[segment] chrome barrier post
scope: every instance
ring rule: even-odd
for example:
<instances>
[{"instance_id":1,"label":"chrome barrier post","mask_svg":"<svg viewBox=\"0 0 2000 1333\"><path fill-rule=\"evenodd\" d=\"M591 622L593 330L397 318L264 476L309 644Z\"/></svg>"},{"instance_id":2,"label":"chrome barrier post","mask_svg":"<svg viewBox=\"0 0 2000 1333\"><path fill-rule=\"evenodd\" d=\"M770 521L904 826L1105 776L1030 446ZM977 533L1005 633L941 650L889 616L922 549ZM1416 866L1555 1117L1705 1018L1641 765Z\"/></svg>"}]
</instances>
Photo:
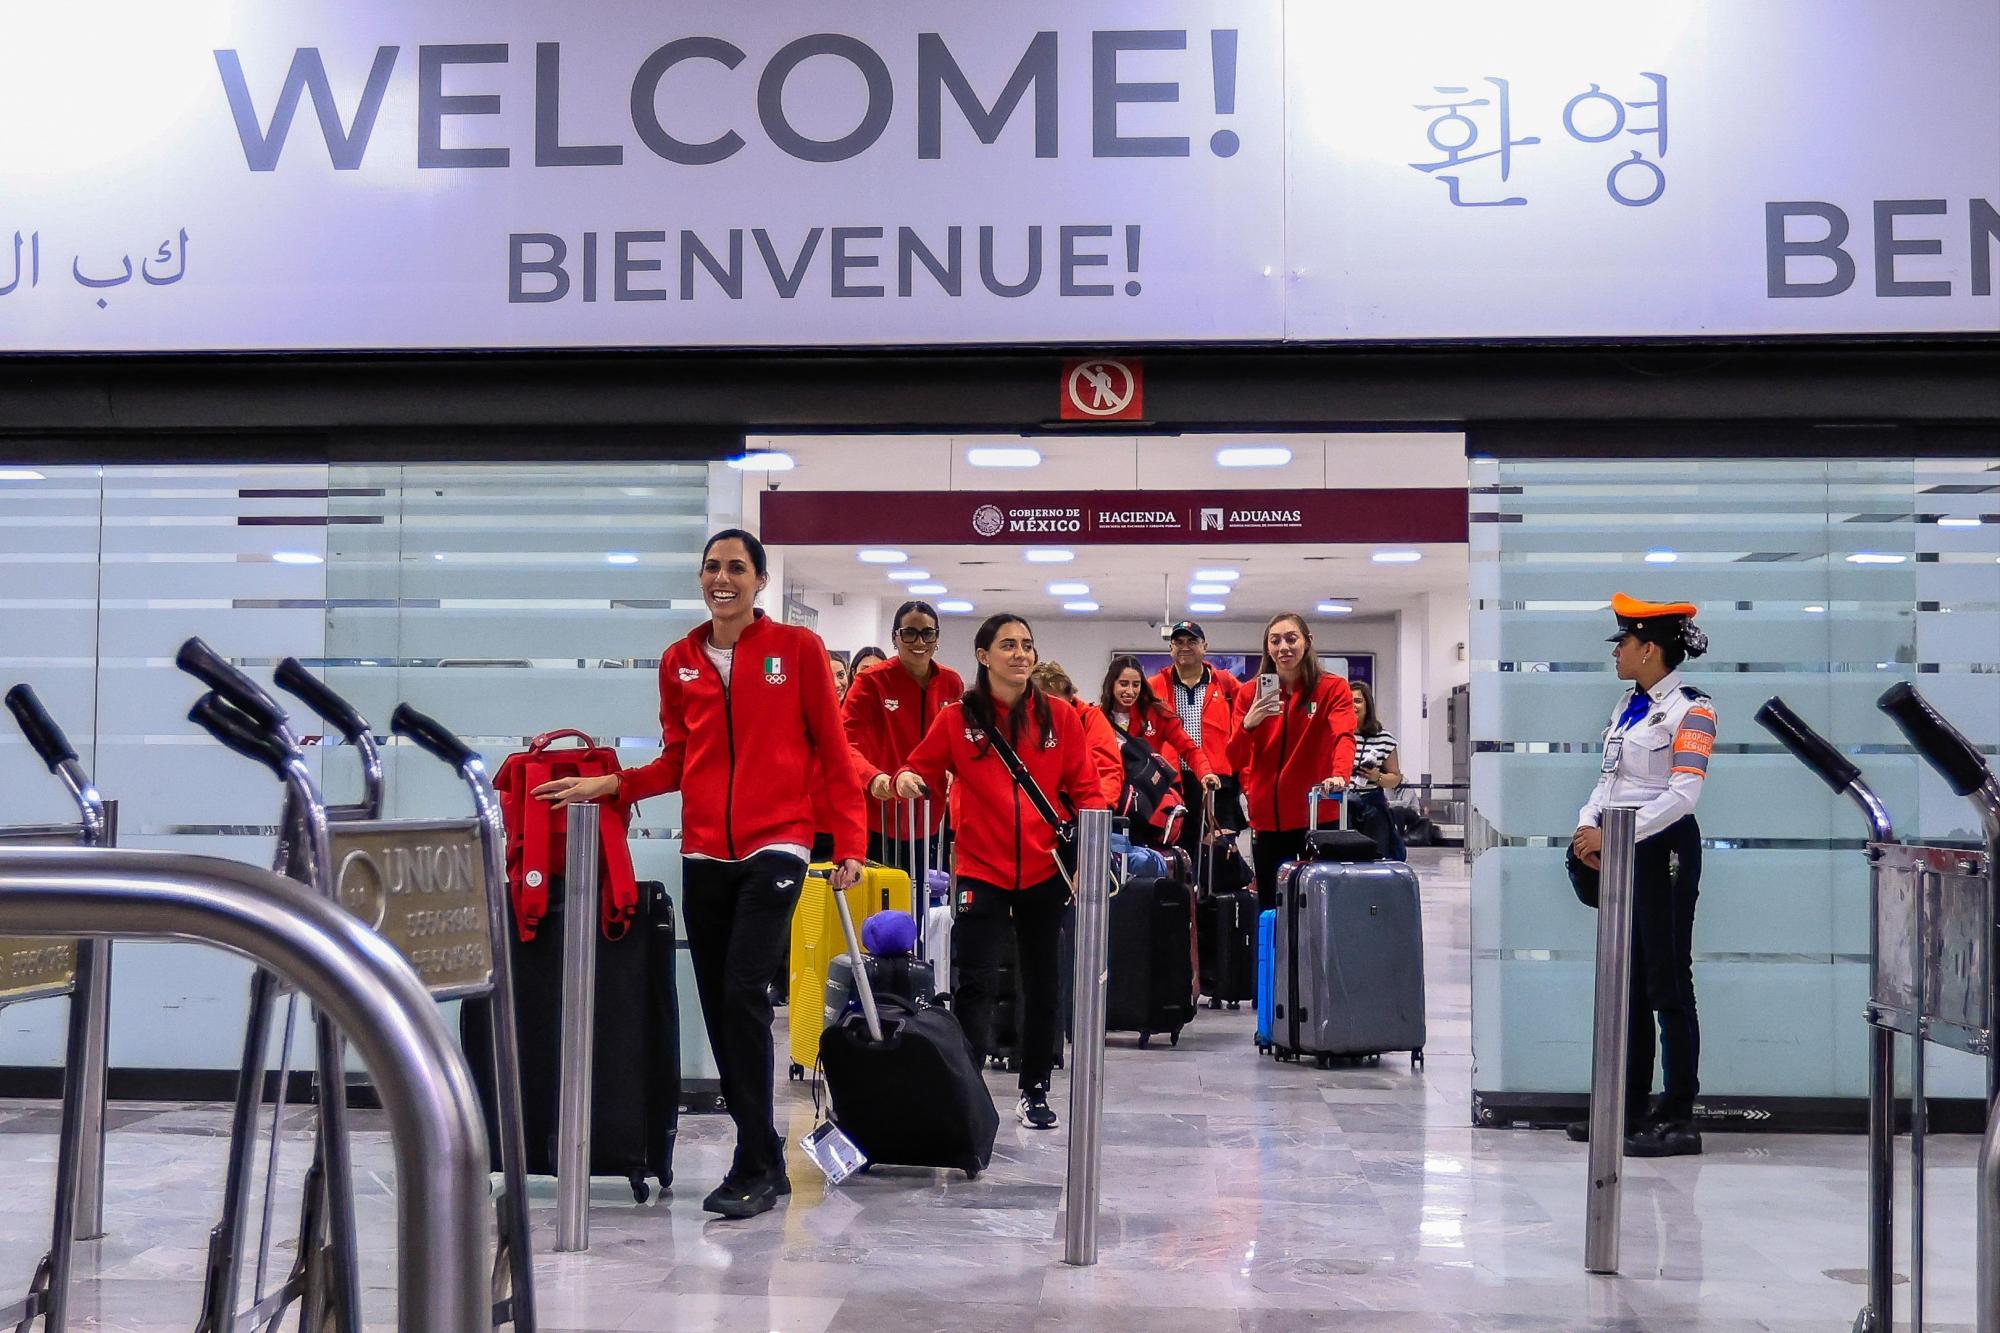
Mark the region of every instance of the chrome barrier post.
<instances>
[{"instance_id":1,"label":"chrome barrier post","mask_svg":"<svg viewBox=\"0 0 2000 1333\"><path fill-rule=\"evenodd\" d=\"M0 848L0 934L196 940L229 949L296 984L350 1036L372 1074L389 1122L395 1154L398 1221L398 1327L406 1333L470 1333L487 1328L490 1310L485 1289L486 1149L479 1104L464 1060L423 984L391 947L331 902L262 869L212 858L160 852Z\"/></svg>"},{"instance_id":2,"label":"chrome barrier post","mask_svg":"<svg viewBox=\"0 0 2000 1333\"><path fill-rule=\"evenodd\" d=\"M79 962L89 955L88 985L81 984L72 1002L85 1005L86 1034L81 1068L82 1152L79 1162L74 1238L82 1241L104 1236L104 1188L107 1124L109 1008L113 943L108 938L79 941ZM99 846L112 847L117 843L118 801L102 801L102 817Z\"/></svg>"},{"instance_id":3,"label":"chrome barrier post","mask_svg":"<svg viewBox=\"0 0 2000 1333\"><path fill-rule=\"evenodd\" d=\"M1587 1273L1617 1274L1619 1264L1623 1140L1626 1109L1627 1037L1630 1001L1636 807L1611 805L1603 811L1595 988L1585 1266Z\"/></svg>"},{"instance_id":4,"label":"chrome barrier post","mask_svg":"<svg viewBox=\"0 0 2000 1333\"><path fill-rule=\"evenodd\" d=\"M1109 810L1087 810L1078 815L1074 993L1074 1022L1069 1114L1070 1120L1065 1229L1065 1263L1087 1267L1097 1263L1097 1221L1101 1168L1101 1126L1104 1084L1108 900L1110 893L1110 844L1112 817Z\"/></svg>"},{"instance_id":5,"label":"chrome barrier post","mask_svg":"<svg viewBox=\"0 0 2000 1333\"><path fill-rule=\"evenodd\" d=\"M600 816L597 805L579 802L568 807L565 873L565 920L562 1025L557 1158L558 1252L576 1252L588 1250L591 1134L590 1111L594 1048L594 1012Z\"/></svg>"}]
</instances>

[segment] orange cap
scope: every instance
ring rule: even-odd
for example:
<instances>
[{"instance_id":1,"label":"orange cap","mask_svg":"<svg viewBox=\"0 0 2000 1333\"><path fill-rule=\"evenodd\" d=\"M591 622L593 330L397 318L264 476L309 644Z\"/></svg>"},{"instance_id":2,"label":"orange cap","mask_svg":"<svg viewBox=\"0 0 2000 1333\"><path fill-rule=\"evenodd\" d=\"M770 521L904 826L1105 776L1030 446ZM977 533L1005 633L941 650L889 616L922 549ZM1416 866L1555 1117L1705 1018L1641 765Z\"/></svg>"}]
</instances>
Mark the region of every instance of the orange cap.
<instances>
[{"instance_id":1,"label":"orange cap","mask_svg":"<svg viewBox=\"0 0 2000 1333\"><path fill-rule=\"evenodd\" d=\"M1642 601L1620 591L1614 595L1611 605L1614 614L1622 619L1649 619L1659 617L1676 616L1695 617L1698 613L1696 606L1690 603L1682 602L1667 604Z\"/></svg>"}]
</instances>

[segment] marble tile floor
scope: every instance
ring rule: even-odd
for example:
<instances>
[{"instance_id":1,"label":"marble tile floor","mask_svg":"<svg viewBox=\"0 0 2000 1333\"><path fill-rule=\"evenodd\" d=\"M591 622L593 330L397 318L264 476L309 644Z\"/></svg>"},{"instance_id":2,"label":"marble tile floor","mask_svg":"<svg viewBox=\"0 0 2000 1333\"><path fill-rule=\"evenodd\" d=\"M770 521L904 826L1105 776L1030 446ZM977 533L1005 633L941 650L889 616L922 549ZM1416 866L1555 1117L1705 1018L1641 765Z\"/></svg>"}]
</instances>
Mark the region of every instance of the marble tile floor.
<instances>
[{"instance_id":1,"label":"marble tile floor","mask_svg":"<svg viewBox=\"0 0 2000 1333\"><path fill-rule=\"evenodd\" d=\"M1068 1133L1031 1133L1005 1117L993 1167L974 1183L950 1173L880 1170L832 1191L794 1149L790 1203L748 1224L707 1220L698 1203L729 1161L729 1124L722 1116L684 1120L672 1197L636 1207L620 1180L594 1188L590 1251L554 1253L552 1181L533 1188L541 1328L551 1330L1023 1333L1066 1329L1163 1333L1289 1333L1293 1330L1831 1330L1848 1328L1862 1296L1865 1173L1859 1138L1710 1134L1705 1158L1628 1164L1621 1278L1581 1272L1585 1151L1555 1133L1470 1127L1468 908L1464 866L1454 851L1424 851L1430 1035L1426 1066L1413 1073L1405 1057L1330 1071L1276 1064L1254 1052L1250 1011L1203 1011L1175 1049L1113 1037L1108 1059L1099 1265L1065 1267L1058 1232ZM107 1239L79 1247L74 1326L110 1330L187 1329L196 1311L204 1242L219 1200L226 1117L218 1106L119 1105L110 1142ZM54 1146L51 1108L21 1102L0 1107L0 1305L10 1301L43 1249ZM1934 1139L1927 1321L1932 1328L1971 1327L1973 1141ZM369 1326L393 1327L394 1180L380 1119L362 1115L356 1152ZM779 1075L781 1110L794 1141L812 1125L810 1093ZM290 1142L279 1216L290 1215L308 1149ZM994 1095L1011 1108L1009 1080L993 1075Z\"/></svg>"}]
</instances>

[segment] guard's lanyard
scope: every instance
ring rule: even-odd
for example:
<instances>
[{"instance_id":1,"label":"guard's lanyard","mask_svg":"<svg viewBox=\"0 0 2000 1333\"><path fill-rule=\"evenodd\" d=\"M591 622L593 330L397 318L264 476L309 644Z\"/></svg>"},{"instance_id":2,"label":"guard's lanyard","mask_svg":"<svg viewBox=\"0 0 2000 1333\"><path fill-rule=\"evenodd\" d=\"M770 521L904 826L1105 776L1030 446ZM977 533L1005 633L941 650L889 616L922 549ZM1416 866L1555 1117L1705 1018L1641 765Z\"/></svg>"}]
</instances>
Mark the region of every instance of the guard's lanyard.
<instances>
[{"instance_id":1,"label":"guard's lanyard","mask_svg":"<svg viewBox=\"0 0 2000 1333\"><path fill-rule=\"evenodd\" d=\"M1618 768L1624 742L1622 734L1641 718L1652 705L1651 694L1637 690L1607 738L1601 772L1608 774L1615 773Z\"/></svg>"}]
</instances>

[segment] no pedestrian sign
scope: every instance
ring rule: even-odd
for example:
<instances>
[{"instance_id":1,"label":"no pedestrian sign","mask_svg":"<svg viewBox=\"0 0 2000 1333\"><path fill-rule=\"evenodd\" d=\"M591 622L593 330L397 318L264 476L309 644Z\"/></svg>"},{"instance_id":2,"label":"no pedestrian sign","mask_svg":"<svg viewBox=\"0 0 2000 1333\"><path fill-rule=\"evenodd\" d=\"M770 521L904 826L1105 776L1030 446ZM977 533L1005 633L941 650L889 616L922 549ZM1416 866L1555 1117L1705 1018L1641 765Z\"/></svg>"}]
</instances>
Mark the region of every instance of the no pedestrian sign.
<instances>
[{"instance_id":1,"label":"no pedestrian sign","mask_svg":"<svg viewBox=\"0 0 2000 1333\"><path fill-rule=\"evenodd\" d=\"M1143 365L1137 360L1102 358L1065 360L1062 370L1060 419L1067 421L1143 421Z\"/></svg>"}]
</instances>

